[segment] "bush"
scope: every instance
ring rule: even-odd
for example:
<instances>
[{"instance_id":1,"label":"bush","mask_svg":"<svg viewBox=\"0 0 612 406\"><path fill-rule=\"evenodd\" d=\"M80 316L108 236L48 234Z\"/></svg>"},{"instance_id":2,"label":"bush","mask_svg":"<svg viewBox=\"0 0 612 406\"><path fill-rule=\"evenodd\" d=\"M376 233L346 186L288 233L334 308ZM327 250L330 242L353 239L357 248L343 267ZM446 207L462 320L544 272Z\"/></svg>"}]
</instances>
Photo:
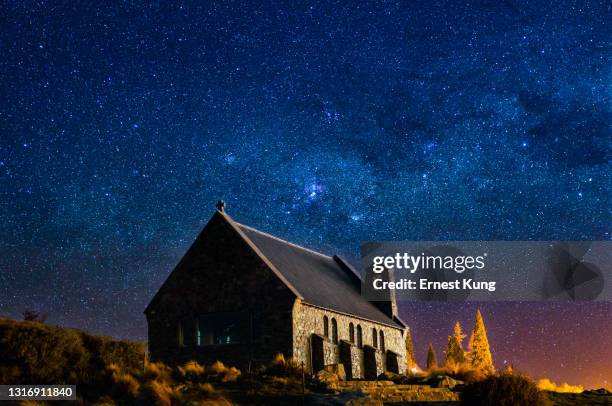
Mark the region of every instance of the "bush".
<instances>
[{"instance_id":1,"label":"bush","mask_svg":"<svg viewBox=\"0 0 612 406\"><path fill-rule=\"evenodd\" d=\"M151 404L157 406L172 406L172 400L178 397L178 395L169 383L157 380L153 380L146 385L143 393L147 404Z\"/></svg>"},{"instance_id":2,"label":"bush","mask_svg":"<svg viewBox=\"0 0 612 406\"><path fill-rule=\"evenodd\" d=\"M209 372L213 374L220 375L224 374L227 370L227 367L220 361L216 361L209 367Z\"/></svg>"},{"instance_id":3,"label":"bush","mask_svg":"<svg viewBox=\"0 0 612 406\"><path fill-rule=\"evenodd\" d=\"M131 400L138 396L140 389L140 383L131 375L122 371L119 366L115 364L111 364L109 368L113 383L113 393L115 398L122 399Z\"/></svg>"},{"instance_id":4,"label":"bush","mask_svg":"<svg viewBox=\"0 0 612 406\"><path fill-rule=\"evenodd\" d=\"M551 404L546 394L540 391L532 380L525 376L520 374L508 374L503 374L490 376L480 381L475 382L465 387L461 394L461 405L504 406L548 406Z\"/></svg>"},{"instance_id":5,"label":"bush","mask_svg":"<svg viewBox=\"0 0 612 406\"><path fill-rule=\"evenodd\" d=\"M230 367L222 377L220 382L234 382L238 379L241 374L240 370L234 367Z\"/></svg>"},{"instance_id":6,"label":"bush","mask_svg":"<svg viewBox=\"0 0 612 406\"><path fill-rule=\"evenodd\" d=\"M143 378L150 380L156 380L168 382L171 381L172 370L168 366L161 362L153 362L151 363L147 363L144 370Z\"/></svg>"},{"instance_id":7,"label":"bush","mask_svg":"<svg viewBox=\"0 0 612 406\"><path fill-rule=\"evenodd\" d=\"M274 357L269 366L263 369L263 374L266 375L278 377L292 377L301 379L302 375L302 366L295 360L293 358L285 359L284 355L279 353Z\"/></svg>"},{"instance_id":8,"label":"bush","mask_svg":"<svg viewBox=\"0 0 612 406\"><path fill-rule=\"evenodd\" d=\"M192 381L197 381L203 376L205 372L205 368L196 361L190 361L177 368L181 378L185 380Z\"/></svg>"},{"instance_id":9,"label":"bush","mask_svg":"<svg viewBox=\"0 0 612 406\"><path fill-rule=\"evenodd\" d=\"M0 319L0 372L1 384L28 384L34 382L41 384L75 384L81 382L88 374L89 355L84 347L78 331L52 327L36 322L24 322Z\"/></svg>"},{"instance_id":10,"label":"bush","mask_svg":"<svg viewBox=\"0 0 612 406\"><path fill-rule=\"evenodd\" d=\"M144 348L142 344L126 341L118 341L81 332L81 331L50 326L34 321L18 321L0 318L0 384L28 384L34 382L38 384L73 384L79 386L86 397L98 397L99 393L111 380L108 365L115 364L127 373L132 373L141 369L144 358Z\"/></svg>"},{"instance_id":11,"label":"bush","mask_svg":"<svg viewBox=\"0 0 612 406\"><path fill-rule=\"evenodd\" d=\"M207 370L206 379L208 381L221 382L225 383L228 382L232 382L236 381L241 374L240 370L234 367L226 367L223 363L219 361L215 361Z\"/></svg>"},{"instance_id":12,"label":"bush","mask_svg":"<svg viewBox=\"0 0 612 406\"><path fill-rule=\"evenodd\" d=\"M480 381L486 378L487 374L483 370L471 367L470 365L462 364L453 364L440 368L436 368L430 371L429 372L429 377L441 376L444 375L452 377L454 379L462 381L468 384Z\"/></svg>"}]
</instances>

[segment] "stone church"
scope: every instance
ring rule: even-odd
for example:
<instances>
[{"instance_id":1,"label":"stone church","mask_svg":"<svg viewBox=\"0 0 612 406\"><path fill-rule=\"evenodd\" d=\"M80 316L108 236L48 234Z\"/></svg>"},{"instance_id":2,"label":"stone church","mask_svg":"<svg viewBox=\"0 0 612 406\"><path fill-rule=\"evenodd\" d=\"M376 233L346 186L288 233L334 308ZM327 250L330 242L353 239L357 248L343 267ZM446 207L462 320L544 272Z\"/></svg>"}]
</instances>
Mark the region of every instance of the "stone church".
<instances>
[{"instance_id":1,"label":"stone church","mask_svg":"<svg viewBox=\"0 0 612 406\"><path fill-rule=\"evenodd\" d=\"M407 327L398 317L395 301L369 302L360 295L361 281L359 275L347 261L338 256L327 256L236 222L225 212L223 202L219 202L216 211L146 308L150 358L172 364L193 360L208 364L216 360L245 369L269 362L278 352L304 363L307 372L315 373L326 365L343 363L348 378L373 378L385 371L404 373L405 369L405 351L404 338Z\"/></svg>"}]
</instances>

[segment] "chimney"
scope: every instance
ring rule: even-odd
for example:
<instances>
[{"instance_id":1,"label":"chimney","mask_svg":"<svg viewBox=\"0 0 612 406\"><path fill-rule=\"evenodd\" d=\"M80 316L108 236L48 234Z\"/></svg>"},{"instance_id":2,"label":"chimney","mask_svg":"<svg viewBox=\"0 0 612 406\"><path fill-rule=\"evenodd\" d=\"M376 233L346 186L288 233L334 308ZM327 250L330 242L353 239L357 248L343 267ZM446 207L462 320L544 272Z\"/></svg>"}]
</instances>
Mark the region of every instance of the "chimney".
<instances>
[{"instance_id":1,"label":"chimney","mask_svg":"<svg viewBox=\"0 0 612 406\"><path fill-rule=\"evenodd\" d=\"M225 211L225 204L223 200L219 200L216 204L216 207L219 212L224 213Z\"/></svg>"}]
</instances>

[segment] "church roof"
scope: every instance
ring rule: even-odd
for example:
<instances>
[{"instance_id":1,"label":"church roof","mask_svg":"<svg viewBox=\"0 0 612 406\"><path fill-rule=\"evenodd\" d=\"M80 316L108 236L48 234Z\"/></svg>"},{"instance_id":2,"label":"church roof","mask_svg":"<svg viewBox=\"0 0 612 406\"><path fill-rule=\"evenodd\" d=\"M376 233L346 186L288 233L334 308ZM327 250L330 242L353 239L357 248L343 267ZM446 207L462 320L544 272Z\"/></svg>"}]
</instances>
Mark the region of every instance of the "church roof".
<instances>
[{"instance_id":1,"label":"church roof","mask_svg":"<svg viewBox=\"0 0 612 406\"><path fill-rule=\"evenodd\" d=\"M398 328L406 327L400 320L392 318L386 314L371 302L362 297L360 292L361 281L359 276L348 262L337 256L330 256L302 247L266 233L236 222L223 212L219 212L229 221L256 252L291 290L306 303L315 306L346 314Z\"/></svg>"}]
</instances>

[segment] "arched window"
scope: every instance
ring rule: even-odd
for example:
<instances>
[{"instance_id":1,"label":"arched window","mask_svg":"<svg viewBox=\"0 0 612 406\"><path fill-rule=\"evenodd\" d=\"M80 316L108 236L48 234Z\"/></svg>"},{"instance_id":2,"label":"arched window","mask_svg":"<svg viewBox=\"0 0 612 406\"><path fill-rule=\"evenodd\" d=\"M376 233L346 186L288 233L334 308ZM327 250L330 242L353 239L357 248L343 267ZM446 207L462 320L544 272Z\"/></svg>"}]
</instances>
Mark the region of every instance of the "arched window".
<instances>
[{"instance_id":1,"label":"arched window","mask_svg":"<svg viewBox=\"0 0 612 406\"><path fill-rule=\"evenodd\" d=\"M379 333L380 337L380 345L381 351L385 352L385 340L384 333L381 329Z\"/></svg>"},{"instance_id":2,"label":"arched window","mask_svg":"<svg viewBox=\"0 0 612 406\"><path fill-rule=\"evenodd\" d=\"M362 328L359 324L357 327L357 344L358 348L362 348L363 346L363 337Z\"/></svg>"},{"instance_id":3,"label":"arched window","mask_svg":"<svg viewBox=\"0 0 612 406\"><path fill-rule=\"evenodd\" d=\"M333 343L337 344L338 342L338 333L337 322L335 318L332 318L332 339Z\"/></svg>"},{"instance_id":4,"label":"arched window","mask_svg":"<svg viewBox=\"0 0 612 406\"><path fill-rule=\"evenodd\" d=\"M372 330L372 343L374 348L378 348L378 344L377 339L378 338L377 333L377 331L374 327Z\"/></svg>"},{"instance_id":5,"label":"arched window","mask_svg":"<svg viewBox=\"0 0 612 406\"><path fill-rule=\"evenodd\" d=\"M352 322L349 325L349 341L352 343L356 342L355 341L355 335L354 326Z\"/></svg>"},{"instance_id":6,"label":"arched window","mask_svg":"<svg viewBox=\"0 0 612 406\"><path fill-rule=\"evenodd\" d=\"M327 316L324 316L323 319L323 334L325 337L329 337L329 320Z\"/></svg>"}]
</instances>

